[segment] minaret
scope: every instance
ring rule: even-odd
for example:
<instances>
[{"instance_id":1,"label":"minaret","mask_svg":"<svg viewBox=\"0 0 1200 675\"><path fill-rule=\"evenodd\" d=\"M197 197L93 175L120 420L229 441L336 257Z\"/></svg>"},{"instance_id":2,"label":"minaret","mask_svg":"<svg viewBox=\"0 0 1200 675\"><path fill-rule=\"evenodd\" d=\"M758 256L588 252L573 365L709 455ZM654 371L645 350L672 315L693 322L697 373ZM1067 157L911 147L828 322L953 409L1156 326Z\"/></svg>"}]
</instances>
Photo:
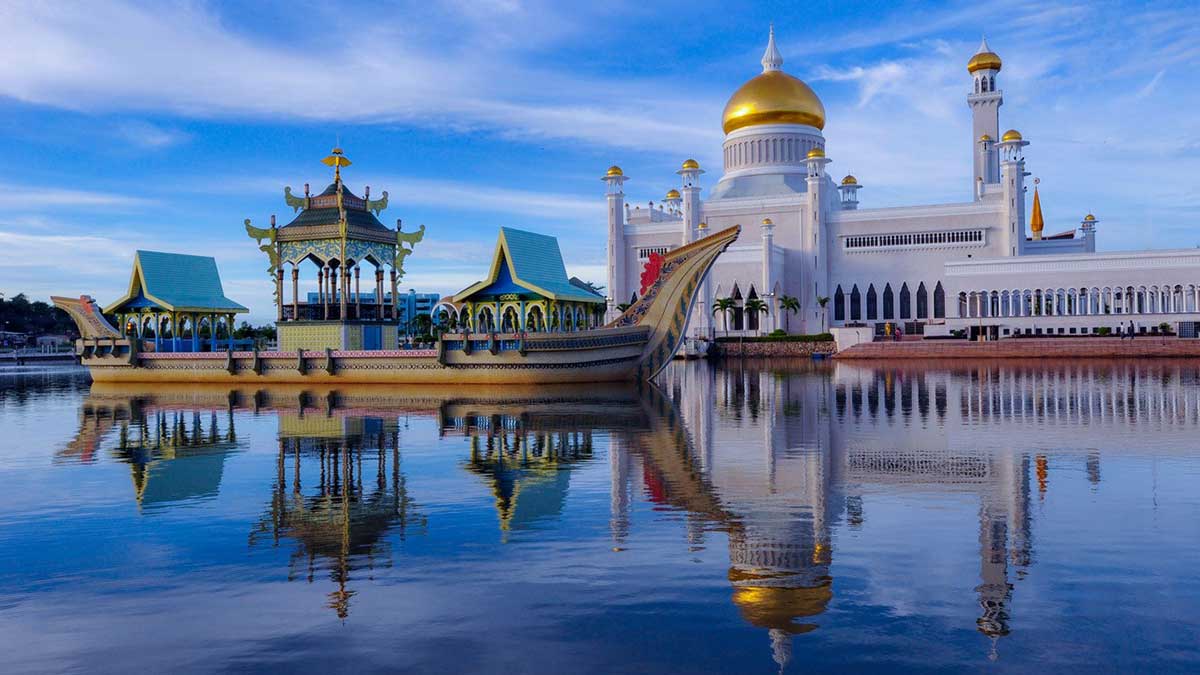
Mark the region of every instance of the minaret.
<instances>
[{"instance_id":1,"label":"minaret","mask_svg":"<svg viewBox=\"0 0 1200 675\"><path fill-rule=\"evenodd\" d=\"M1093 214L1088 213L1081 222L1081 232L1086 244L1086 248L1087 252L1095 252L1095 246L1096 242L1095 237L1095 226L1099 221Z\"/></svg>"},{"instance_id":2,"label":"minaret","mask_svg":"<svg viewBox=\"0 0 1200 675\"><path fill-rule=\"evenodd\" d=\"M997 88L996 77L1001 68L1002 62L999 56L990 50L984 38L977 51L968 62L967 69L973 80L973 91L968 96L967 101L973 116L972 133L973 165L972 190L976 200L980 199L984 190L980 189L979 183L990 184L999 181L998 158L990 140L999 137L999 109L1003 101L1002 92Z\"/></svg>"},{"instance_id":3,"label":"minaret","mask_svg":"<svg viewBox=\"0 0 1200 675\"><path fill-rule=\"evenodd\" d=\"M616 305L625 301L629 294L627 287L628 272L625 259L626 255L624 239L624 202L623 183L627 180L620 167L613 164L602 178L606 185L609 230L607 256L608 276L607 321L615 317Z\"/></svg>"},{"instance_id":4,"label":"minaret","mask_svg":"<svg viewBox=\"0 0 1200 675\"><path fill-rule=\"evenodd\" d=\"M683 162L680 170L676 172L681 178L683 229L681 245L685 245L696 239L696 231L701 219L700 188L698 182L700 175L704 173L696 159L688 159Z\"/></svg>"},{"instance_id":5,"label":"minaret","mask_svg":"<svg viewBox=\"0 0 1200 675\"><path fill-rule=\"evenodd\" d=\"M682 207L683 226L681 236L681 245L686 245L704 235L699 228L701 221L702 208L700 196L699 176L704 173L697 160L689 158L682 163L681 168L677 173L681 178ZM685 333L707 335L711 315L707 298L708 283L706 274L700 295L697 300L698 306L694 308Z\"/></svg>"},{"instance_id":6,"label":"minaret","mask_svg":"<svg viewBox=\"0 0 1200 675\"><path fill-rule=\"evenodd\" d=\"M774 294L776 275L773 266L773 232L775 227L773 221L769 218L763 218L761 226L762 248L761 253L762 257L761 296L765 298L768 303L769 311L766 319L765 334L775 329L776 319L778 312L777 299Z\"/></svg>"},{"instance_id":7,"label":"minaret","mask_svg":"<svg viewBox=\"0 0 1200 675\"><path fill-rule=\"evenodd\" d=\"M801 248L805 252L803 268L809 273L801 275L800 300L804 319L801 331L811 333L824 332L824 311L816 301L818 297L831 296L829 289L828 260L826 224L824 218L824 195L827 179L824 166L830 163L821 147L814 147L806 155L807 172L806 213L802 220L808 227L802 234Z\"/></svg>"},{"instance_id":8,"label":"minaret","mask_svg":"<svg viewBox=\"0 0 1200 675\"><path fill-rule=\"evenodd\" d=\"M1005 255L1016 256L1023 253L1026 244L1024 187L1025 166L1022 149L1029 144L1018 131L1010 129L1004 133L998 146L1001 157L1000 166L1004 210L1005 214L1005 227L1000 239L1004 244Z\"/></svg>"},{"instance_id":9,"label":"minaret","mask_svg":"<svg viewBox=\"0 0 1200 675\"><path fill-rule=\"evenodd\" d=\"M1032 240L1037 241L1041 241L1044 227L1044 220L1040 203L1040 198L1038 190L1038 186L1040 179L1034 178L1035 190L1030 221L1030 227L1032 234Z\"/></svg>"}]
</instances>

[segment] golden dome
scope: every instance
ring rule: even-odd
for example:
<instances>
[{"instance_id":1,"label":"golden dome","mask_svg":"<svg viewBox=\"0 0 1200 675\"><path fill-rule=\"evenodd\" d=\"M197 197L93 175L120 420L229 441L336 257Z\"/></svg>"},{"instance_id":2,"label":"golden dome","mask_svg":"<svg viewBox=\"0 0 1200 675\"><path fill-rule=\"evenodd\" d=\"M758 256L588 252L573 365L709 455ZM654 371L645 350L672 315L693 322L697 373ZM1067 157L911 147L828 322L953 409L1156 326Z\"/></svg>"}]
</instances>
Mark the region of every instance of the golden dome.
<instances>
[{"instance_id":1,"label":"golden dome","mask_svg":"<svg viewBox=\"0 0 1200 675\"><path fill-rule=\"evenodd\" d=\"M664 200L676 200L681 198L681 195L679 191L675 189L670 189L666 194Z\"/></svg>"},{"instance_id":2,"label":"golden dome","mask_svg":"<svg viewBox=\"0 0 1200 675\"><path fill-rule=\"evenodd\" d=\"M1096 218L1092 213L1091 215L1090 213L1085 216L1084 220L1089 222L1097 220L1096 219Z\"/></svg>"},{"instance_id":3,"label":"golden dome","mask_svg":"<svg viewBox=\"0 0 1200 675\"><path fill-rule=\"evenodd\" d=\"M1001 58L994 52L988 51L975 54L969 61L967 67L968 72L973 73L979 70L993 70L1000 71L1002 64Z\"/></svg>"},{"instance_id":4,"label":"golden dome","mask_svg":"<svg viewBox=\"0 0 1200 675\"><path fill-rule=\"evenodd\" d=\"M983 142L988 142L993 140L991 136L988 134L984 134L980 136L979 140Z\"/></svg>"},{"instance_id":5,"label":"golden dome","mask_svg":"<svg viewBox=\"0 0 1200 675\"><path fill-rule=\"evenodd\" d=\"M851 175L846 175L843 179L841 183L843 185L857 185L857 180L855 176Z\"/></svg>"},{"instance_id":6,"label":"golden dome","mask_svg":"<svg viewBox=\"0 0 1200 675\"><path fill-rule=\"evenodd\" d=\"M686 159L682 164L682 170L690 170L699 169L700 167L699 163L694 159Z\"/></svg>"},{"instance_id":7,"label":"golden dome","mask_svg":"<svg viewBox=\"0 0 1200 675\"><path fill-rule=\"evenodd\" d=\"M765 218L761 221L763 225L773 225L773 221L769 218Z\"/></svg>"},{"instance_id":8,"label":"golden dome","mask_svg":"<svg viewBox=\"0 0 1200 675\"><path fill-rule=\"evenodd\" d=\"M706 222L702 222L697 225L698 229L703 230L707 229L708 227Z\"/></svg>"},{"instance_id":9,"label":"golden dome","mask_svg":"<svg viewBox=\"0 0 1200 675\"><path fill-rule=\"evenodd\" d=\"M826 156L823 148L819 147L815 147L808 151L806 156L811 159L812 158L822 158Z\"/></svg>"},{"instance_id":10,"label":"golden dome","mask_svg":"<svg viewBox=\"0 0 1200 675\"><path fill-rule=\"evenodd\" d=\"M606 171L606 176L610 177L623 176L623 171L619 166L613 165Z\"/></svg>"},{"instance_id":11,"label":"golden dome","mask_svg":"<svg viewBox=\"0 0 1200 675\"><path fill-rule=\"evenodd\" d=\"M825 122L825 110L821 101L812 89L801 80L778 70L771 70L760 74L745 83L731 96L723 111L722 126L726 134L745 127L769 124L803 124L823 129Z\"/></svg>"},{"instance_id":12,"label":"golden dome","mask_svg":"<svg viewBox=\"0 0 1200 675\"><path fill-rule=\"evenodd\" d=\"M1006 142L1013 141L1017 141L1024 140L1022 136L1018 131L1014 129L1010 129L1002 135L1002 141Z\"/></svg>"},{"instance_id":13,"label":"golden dome","mask_svg":"<svg viewBox=\"0 0 1200 675\"><path fill-rule=\"evenodd\" d=\"M987 44L985 37L981 42L977 51L968 62L967 67L968 72L972 74L979 70L983 70L988 69L997 71L1001 70L1002 62L998 54L994 53Z\"/></svg>"}]
</instances>

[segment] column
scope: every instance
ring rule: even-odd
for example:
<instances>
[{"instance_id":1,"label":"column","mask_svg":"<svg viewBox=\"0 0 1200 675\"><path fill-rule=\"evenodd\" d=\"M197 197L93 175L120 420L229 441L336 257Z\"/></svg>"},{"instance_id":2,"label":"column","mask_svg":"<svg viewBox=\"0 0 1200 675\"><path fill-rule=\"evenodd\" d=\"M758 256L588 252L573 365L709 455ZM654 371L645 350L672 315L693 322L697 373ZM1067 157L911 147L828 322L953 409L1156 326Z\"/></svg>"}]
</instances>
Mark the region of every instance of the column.
<instances>
[{"instance_id":1,"label":"column","mask_svg":"<svg viewBox=\"0 0 1200 675\"><path fill-rule=\"evenodd\" d=\"M392 312L391 318L396 321L399 317L397 309L398 297L398 280L396 270L393 268L390 272L390 278L392 302L391 304Z\"/></svg>"},{"instance_id":2,"label":"column","mask_svg":"<svg viewBox=\"0 0 1200 675\"><path fill-rule=\"evenodd\" d=\"M377 308L377 319L382 320L384 315L383 308L383 280L384 274L381 267L377 267L375 272L376 282L376 295L375 299Z\"/></svg>"},{"instance_id":3,"label":"column","mask_svg":"<svg viewBox=\"0 0 1200 675\"><path fill-rule=\"evenodd\" d=\"M339 276L340 292L337 296L339 301L339 320L345 321L347 319L348 307L348 298L347 293L349 288L350 270L343 260L339 264Z\"/></svg>"},{"instance_id":4,"label":"column","mask_svg":"<svg viewBox=\"0 0 1200 675\"><path fill-rule=\"evenodd\" d=\"M355 297L354 301L355 307L355 319L361 319L361 299L360 276L360 268L357 263L354 268L354 289Z\"/></svg>"},{"instance_id":5,"label":"column","mask_svg":"<svg viewBox=\"0 0 1200 675\"><path fill-rule=\"evenodd\" d=\"M292 284L293 300L292 298L293 313L292 320L299 320L298 305L298 283L299 273L298 266L293 262L292 273Z\"/></svg>"},{"instance_id":6,"label":"column","mask_svg":"<svg viewBox=\"0 0 1200 675\"><path fill-rule=\"evenodd\" d=\"M197 317L195 314L188 314L188 320L191 327L191 333L192 351L197 352L201 351L200 347ZM279 271L280 277L282 279L282 270Z\"/></svg>"},{"instance_id":7,"label":"column","mask_svg":"<svg viewBox=\"0 0 1200 675\"><path fill-rule=\"evenodd\" d=\"M277 315L277 321L282 321L283 317L283 310L284 304L283 291L284 271L281 263L276 272L276 293Z\"/></svg>"},{"instance_id":8,"label":"column","mask_svg":"<svg viewBox=\"0 0 1200 675\"><path fill-rule=\"evenodd\" d=\"M226 324L228 339L229 349L232 350L234 346L234 329L233 325L235 314L228 314L226 317Z\"/></svg>"},{"instance_id":9,"label":"column","mask_svg":"<svg viewBox=\"0 0 1200 675\"><path fill-rule=\"evenodd\" d=\"M155 352L161 351L161 342L162 322L161 315L154 312L153 317L155 324L154 332L155 348Z\"/></svg>"}]
</instances>

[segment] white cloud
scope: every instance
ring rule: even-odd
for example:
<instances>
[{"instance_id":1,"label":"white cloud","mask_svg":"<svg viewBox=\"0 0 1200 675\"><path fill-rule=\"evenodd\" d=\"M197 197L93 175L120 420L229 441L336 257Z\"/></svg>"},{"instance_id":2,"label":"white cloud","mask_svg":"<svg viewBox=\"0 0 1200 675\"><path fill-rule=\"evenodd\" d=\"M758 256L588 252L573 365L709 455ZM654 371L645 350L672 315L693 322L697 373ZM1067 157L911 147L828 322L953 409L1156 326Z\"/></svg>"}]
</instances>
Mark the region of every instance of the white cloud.
<instances>
[{"instance_id":1,"label":"white cloud","mask_svg":"<svg viewBox=\"0 0 1200 675\"><path fill-rule=\"evenodd\" d=\"M658 82L594 80L528 62L521 56L540 36L568 33L573 29L552 7L525 8L517 3L493 2L452 20L468 22L462 31L417 33L419 24L408 24L402 36L378 18L329 15L320 18L329 25L315 42L299 38L282 43L239 33L223 25L221 17L194 3L137 5L119 0L95 0L84 13L77 5L17 1L0 6L0 36L9 57L0 62L0 94L31 103L88 111L163 111L182 115L407 123L462 132L481 128L517 138L577 139L602 145L684 152L698 139L712 140L713 130L678 123L693 103L680 100ZM148 143L176 141L158 132L138 136ZM401 8L399 20L432 9ZM527 30L530 21L537 21L538 30Z\"/></svg>"},{"instance_id":2,"label":"white cloud","mask_svg":"<svg viewBox=\"0 0 1200 675\"><path fill-rule=\"evenodd\" d=\"M190 139L190 134L179 130L155 125L147 122L130 120L119 124L116 130L118 136L123 140L143 149L155 150L162 149L183 143Z\"/></svg>"},{"instance_id":3,"label":"white cloud","mask_svg":"<svg viewBox=\"0 0 1200 675\"><path fill-rule=\"evenodd\" d=\"M0 183L0 208L43 209L52 209L58 207L102 207L125 208L145 206L155 202L145 198L113 193L80 190L36 187L32 186Z\"/></svg>"}]
</instances>

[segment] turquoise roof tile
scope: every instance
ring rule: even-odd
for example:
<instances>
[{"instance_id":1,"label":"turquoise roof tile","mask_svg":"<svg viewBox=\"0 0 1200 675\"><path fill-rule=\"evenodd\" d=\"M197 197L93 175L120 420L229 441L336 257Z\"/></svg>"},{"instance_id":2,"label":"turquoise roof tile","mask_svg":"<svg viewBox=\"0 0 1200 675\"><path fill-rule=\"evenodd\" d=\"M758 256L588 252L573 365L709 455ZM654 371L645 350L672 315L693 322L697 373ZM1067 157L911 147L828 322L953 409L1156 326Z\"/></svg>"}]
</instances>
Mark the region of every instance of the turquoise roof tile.
<instances>
[{"instance_id":1,"label":"turquoise roof tile","mask_svg":"<svg viewBox=\"0 0 1200 675\"><path fill-rule=\"evenodd\" d=\"M241 313L249 309L225 296L216 263L213 257L139 250L135 255L135 269L130 291L125 297L106 308L106 312L139 306L138 299L142 296L162 305L164 310L173 311L185 310Z\"/></svg>"}]
</instances>

